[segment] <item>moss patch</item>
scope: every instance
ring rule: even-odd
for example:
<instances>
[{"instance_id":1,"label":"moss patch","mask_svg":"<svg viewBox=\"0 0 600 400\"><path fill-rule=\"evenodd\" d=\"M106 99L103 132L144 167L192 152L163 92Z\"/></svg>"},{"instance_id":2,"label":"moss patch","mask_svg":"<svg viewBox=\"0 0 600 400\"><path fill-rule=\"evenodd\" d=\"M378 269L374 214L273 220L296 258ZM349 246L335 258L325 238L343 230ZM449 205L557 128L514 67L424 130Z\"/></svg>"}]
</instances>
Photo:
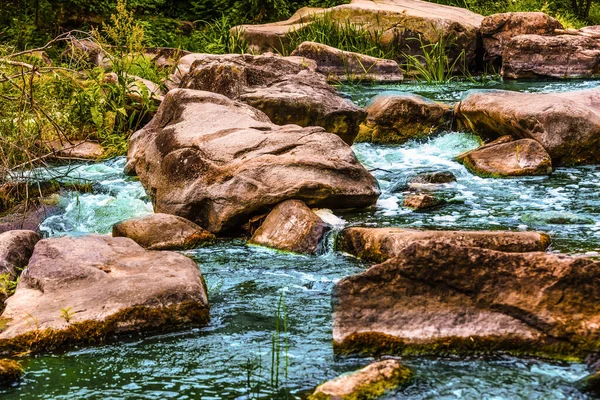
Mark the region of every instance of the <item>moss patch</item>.
<instances>
[{"instance_id":1,"label":"moss patch","mask_svg":"<svg viewBox=\"0 0 600 400\"><path fill-rule=\"evenodd\" d=\"M14 360L4 359L0 359L0 386L7 386L19 380L23 374L23 370L20 364Z\"/></svg>"}]
</instances>

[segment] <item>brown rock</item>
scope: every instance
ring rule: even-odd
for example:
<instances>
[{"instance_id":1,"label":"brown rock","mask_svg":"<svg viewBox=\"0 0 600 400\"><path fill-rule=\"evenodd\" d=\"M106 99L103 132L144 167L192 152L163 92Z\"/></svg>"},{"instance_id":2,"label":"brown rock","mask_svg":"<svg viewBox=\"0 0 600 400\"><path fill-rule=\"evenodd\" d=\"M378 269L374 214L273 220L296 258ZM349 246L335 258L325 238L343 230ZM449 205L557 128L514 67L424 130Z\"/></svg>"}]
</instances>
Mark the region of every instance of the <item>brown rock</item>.
<instances>
[{"instance_id":1,"label":"brown rock","mask_svg":"<svg viewBox=\"0 0 600 400\"><path fill-rule=\"evenodd\" d=\"M114 225L112 229L112 237L126 237L132 239L141 246L150 250L177 250L193 248L214 240L215 236L194 223L178 216L158 213L122 221Z\"/></svg>"},{"instance_id":2,"label":"brown rock","mask_svg":"<svg viewBox=\"0 0 600 400\"><path fill-rule=\"evenodd\" d=\"M28 230L38 232L40 225L45 219L58 213L60 209L50 198L40 202L37 201L33 201L28 204L22 204L17 206L10 210L7 214L0 218L0 233L15 230ZM43 201L46 201L50 204L47 204Z\"/></svg>"},{"instance_id":3,"label":"brown rock","mask_svg":"<svg viewBox=\"0 0 600 400\"><path fill-rule=\"evenodd\" d=\"M486 177L502 177L532 175L548 175L552 173L552 162L550 156L540 143L531 139L522 139L515 141L473 150L462 156L462 163L473 173L479 176Z\"/></svg>"},{"instance_id":4,"label":"brown rock","mask_svg":"<svg viewBox=\"0 0 600 400\"><path fill-rule=\"evenodd\" d=\"M95 142L84 140L74 140L70 142L64 141L54 141L49 143L49 145L59 158L72 158L90 160L96 160L101 158L104 154L104 150L102 146Z\"/></svg>"},{"instance_id":5,"label":"brown rock","mask_svg":"<svg viewBox=\"0 0 600 400\"><path fill-rule=\"evenodd\" d=\"M307 400L342 399L375 399L380 397L388 390L393 389L406 384L412 378L413 374L409 368L403 365L398 360L390 359L374 362L363 368L350 374L346 374L327 382L317 387L314 393Z\"/></svg>"},{"instance_id":6,"label":"brown rock","mask_svg":"<svg viewBox=\"0 0 600 400\"><path fill-rule=\"evenodd\" d=\"M292 60L270 54L261 56L243 55L204 55L196 57L187 74L181 80L180 87L184 88L208 91L221 94L232 99L240 100L264 112L277 125L295 124L302 126L322 126L326 131L339 135L346 143L351 144L358 133L359 126L366 116L365 111L339 95L335 89L328 84L325 77Z\"/></svg>"},{"instance_id":7,"label":"brown rock","mask_svg":"<svg viewBox=\"0 0 600 400\"><path fill-rule=\"evenodd\" d=\"M131 137L126 170L137 175L153 200L156 212L178 215L192 221L214 233L239 227L253 216L263 214L275 205L289 199L303 200L309 207L342 208L366 207L373 204L380 194L377 182L358 161L350 147L339 138L317 127L303 128L294 125L280 126L273 124L265 114L247 105L217 94L192 90L177 89L169 92L152 122Z\"/></svg>"},{"instance_id":8,"label":"brown rock","mask_svg":"<svg viewBox=\"0 0 600 400\"><path fill-rule=\"evenodd\" d=\"M128 80L128 89L126 95L129 100L136 102L141 102L147 99L153 100L155 104L159 105L164 99L164 93L160 86L149 80L137 76L125 74L124 78ZM116 73L109 73L104 76L104 82L116 85L118 85L118 80L119 78Z\"/></svg>"},{"instance_id":9,"label":"brown rock","mask_svg":"<svg viewBox=\"0 0 600 400\"><path fill-rule=\"evenodd\" d=\"M563 29L562 23L542 12L510 12L506 13L495 14L485 17L482 22L480 30L485 54L485 59L492 62L501 61L503 51L507 43L516 36L524 34L549 35L554 35L555 29Z\"/></svg>"},{"instance_id":10,"label":"brown rock","mask_svg":"<svg viewBox=\"0 0 600 400\"><path fill-rule=\"evenodd\" d=\"M541 356L562 359L582 359L600 345L600 264L592 260L545 253L506 253L480 248L459 247L442 243L421 242L412 244L399 253L398 257L371 268L361 274L345 278L335 286L333 294L333 324L334 350L338 353L462 355L504 353L526 356Z\"/></svg>"},{"instance_id":11,"label":"brown rock","mask_svg":"<svg viewBox=\"0 0 600 400\"><path fill-rule=\"evenodd\" d=\"M536 94L497 90L491 91L475 91L468 94L456 108L455 114L468 129L483 136L496 136L511 135L517 138L526 138L536 140L544 147L551 157L554 165L600 163L600 88L562 93Z\"/></svg>"},{"instance_id":12,"label":"brown rock","mask_svg":"<svg viewBox=\"0 0 600 400\"><path fill-rule=\"evenodd\" d=\"M306 253L313 254L317 252L320 243L323 237L330 229L316 214L301 201L297 200L288 200L279 204L269 213L264 222L252 236L250 243L262 245L282 250L300 253Z\"/></svg>"},{"instance_id":13,"label":"brown rock","mask_svg":"<svg viewBox=\"0 0 600 400\"><path fill-rule=\"evenodd\" d=\"M413 194L408 196L404 200L404 206L416 210L420 210L427 209L439 206L445 203L444 200L431 195L425 194Z\"/></svg>"},{"instance_id":14,"label":"brown rock","mask_svg":"<svg viewBox=\"0 0 600 400\"><path fill-rule=\"evenodd\" d=\"M0 386L7 387L20 380L24 372L21 364L16 361L8 359L0 359Z\"/></svg>"},{"instance_id":15,"label":"brown rock","mask_svg":"<svg viewBox=\"0 0 600 400\"><path fill-rule=\"evenodd\" d=\"M35 245L41 238L36 232L25 230L12 230L0 234L0 274L8 274L9 279L13 280L19 275L21 270L26 267L32 254Z\"/></svg>"},{"instance_id":16,"label":"brown rock","mask_svg":"<svg viewBox=\"0 0 600 400\"><path fill-rule=\"evenodd\" d=\"M364 55L358 53L345 51L329 46L323 44L312 42L303 42L290 54L293 56L307 58L315 61L317 65L317 71L327 76L329 80L340 81L351 81L355 80L394 83L403 81L403 76L400 67L396 61L383 59Z\"/></svg>"},{"instance_id":17,"label":"brown rock","mask_svg":"<svg viewBox=\"0 0 600 400\"><path fill-rule=\"evenodd\" d=\"M521 252L544 251L550 245L550 238L546 234L535 232L483 231L427 231L397 228L369 228L351 227L343 230L338 237L338 249L369 261L381 262L399 255L403 249L416 242L427 241L466 247L477 247L506 252Z\"/></svg>"},{"instance_id":18,"label":"brown rock","mask_svg":"<svg viewBox=\"0 0 600 400\"><path fill-rule=\"evenodd\" d=\"M204 326L208 320L208 303L203 278L194 262L178 253L147 251L130 239L92 235L81 237L65 237L41 240L36 246L28 266L22 275L14 295L7 300L6 308L1 317L5 323L5 328L0 334L0 352L48 349L79 343L98 343L113 335L129 332L167 331L189 326Z\"/></svg>"},{"instance_id":19,"label":"brown rock","mask_svg":"<svg viewBox=\"0 0 600 400\"><path fill-rule=\"evenodd\" d=\"M553 77L554 78L588 78L600 75L600 41L589 37L569 35L550 36L530 35L520 35L512 39L505 47L502 58L503 60L501 73L504 78L513 79Z\"/></svg>"},{"instance_id":20,"label":"brown rock","mask_svg":"<svg viewBox=\"0 0 600 400\"><path fill-rule=\"evenodd\" d=\"M112 62L100 45L94 41L83 39L84 40L72 39L67 42L66 50L62 54L63 58L74 59L78 59L93 66L97 66L106 69L112 68Z\"/></svg>"},{"instance_id":21,"label":"brown rock","mask_svg":"<svg viewBox=\"0 0 600 400\"><path fill-rule=\"evenodd\" d=\"M589 393L593 395L600 395L600 371L596 371L596 372L589 375L576 382L575 386L581 391L585 393Z\"/></svg>"},{"instance_id":22,"label":"brown rock","mask_svg":"<svg viewBox=\"0 0 600 400\"><path fill-rule=\"evenodd\" d=\"M368 115L367 120L361 127L359 135L356 139L357 142L369 142L387 144L401 144L411 139L426 137L448 127L452 115L451 106L433 101L417 95L409 94L405 95L387 95L377 96L366 108Z\"/></svg>"},{"instance_id":23,"label":"brown rock","mask_svg":"<svg viewBox=\"0 0 600 400\"><path fill-rule=\"evenodd\" d=\"M413 177L409 180L409 186L416 185L436 185L449 183L456 182L456 177L452 172L448 171L441 171L437 172L429 173L424 173L417 175Z\"/></svg>"}]
</instances>

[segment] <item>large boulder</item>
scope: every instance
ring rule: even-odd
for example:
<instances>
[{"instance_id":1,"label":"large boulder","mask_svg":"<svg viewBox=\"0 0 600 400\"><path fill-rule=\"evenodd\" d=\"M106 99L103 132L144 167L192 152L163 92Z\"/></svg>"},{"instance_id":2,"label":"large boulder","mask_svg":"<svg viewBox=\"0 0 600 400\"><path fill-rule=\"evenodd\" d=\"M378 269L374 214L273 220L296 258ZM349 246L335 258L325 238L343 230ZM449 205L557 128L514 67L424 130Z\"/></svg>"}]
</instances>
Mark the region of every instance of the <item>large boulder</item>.
<instances>
[{"instance_id":1,"label":"large boulder","mask_svg":"<svg viewBox=\"0 0 600 400\"><path fill-rule=\"evenodd\" d=\"M412 371L397 360L393 359L385 360L374 362L363 368L357 371L340 376L317 387L312 395L308 396L308 400L360 399L364 400L380 398L387 390L395 389L408 383L413 375Z\"/></svg>"},{"instance_id":2,"label":"large boulder","mask_svg":"<svg viewBox=\"0 0 600 400\"><path fill-rule=\"evenodd\" d=\"M519 35L506 44L502 57L502 68L501 73L504 78L514 79L531 78L585 78L596 77L600 75L600 40L584 36L572 35L544 36L540 35Z\"/></svg>"},{"instance_id":3,"label":"large boulder","mask_svg":"<svg viewBox=\"0 0 600 400\"><path fill-rule=\"evenodd\" d=\"M401 251L396 258L375 266L360 274L343 279L333 289L333 329L334 349L337 353L461 355L506 353L525 356L539 356L580 361L600 347L600 263L590 259L538 252L530 253L507 253L479 248L460 247L442 243L414 243Z\"/></svg>"},{"instance_id":4,"label":"large boulder","mask_svg":"<svg viewBox=\"0 0 600 400\"><path fill-rule=\"evenodd\" d=\"M143 247L150 250L179 250L193 248L212 241L215 239L214 235L206 231L196 224L181 217L167 214L156 213L149 215L122 221L112 226L112 237L126 237L131 239Z\"/></svg>"},{"instance_id":5,"label":"large boulder","mask_svg":"<svg viewBox=\"0 0 600 400\"><path fill-rule=\"evenodd\" d=\"M178 215L192 221L214 233L236 228L248 221L251 217L265 213L278 203L290 199L303 200L309 207L340 208L366 207L375 203L380 193L376 179L360 164L350 147L337 136L326 132L320 127L301 128L295 125L280 126L273 124L265 114L252 107L217 94L192 90L177 89L169 92L154 119L143 129L135 133L131 138L126 169L129 174L137 174L153 201L156 212Z\"/></svg>"},{"instance_id":6,"label":"large boulder","mask_svg":"<svg viewBox=\"0 0 600 400\"><path fill-rule=\"evenodd\" d=\"M490 15L483 19L480 29L484 51L484 57L488 62L496 63L501 60L505 46L509 42L516 36L524 34L554 35L556 29L563 29L562 23L542 12L509 12Z\"/></svg>"},{"instance_id":7,"label":"large boulder","mask_svg":"<svg viewBox=\"0 0 600 400\"><path fill-rule=\"evenodd\" d=\"M92 235L80 237L63 237L55 239L46 239L38 242L27 268L22 274L14 295L7 300L5 310L1 316L4 326L0 335L0 353L33 351L80 343L95 344L117 334L132 332L167 331L190 326L203 326L208 322L209 308L204 281L195 262L185 256L172 252L147 251L130 239Z\"/></svg>"},{"instance_id":8,"label":"large boulder","mask_svg":"<svg viewBox=\"0 0 600 400\"><path fill-rule=\"evenodd\" d=\"M467 63L475 59L478 31L484 17L465 9L416 0L352 0L350 4L346 4L326 9L305 8L298 10L289 20L263 25L245 25L232 28L232 33L243 38L254 52L285 51L284 47L289 46L294 32L301 31L318 19L328 18L333 24L342 25L351 24L377 34L373 36L384 46L394 47L409 54L422 54L421 42L415 39L420 38L425 45L443 40L447 43L455 43L449 50L450 59L454 60L464 51Z\"/></svg>"},{"instance_id":9,"label":"large boulder","mask_svg":"<svg viewBox=\"0 0 600 400\"><path fill-rule=\"evenodd\" d=\"M301 201L297 200L287 200L277 205L268 215L263 223L254 233L249 243L262 245L286 251L314 254L318 251L320 243L324 236L331 228L326 223Z\"/></svg>"},{"instance_id":10,"label":"large boulder","mask_svg":"<svg viewBox=\"0 0 600 400\"><path fill-rule=\"evenodd\" d=\"M477 247L506 252L529 252L546 250L550 243L550 239L546 234L534 232L486 231L438 231L397 228L371 228L351 227L343 230L338 237L338 249L369 261L382 262L390 258L397 257L405 248L414 243L423 241L447 244L455 246Z\"/></svg>"},{"instance_id":11,"label":"large boulder","mask_svg":"<svg viewBox=\"0 0 600 400\"><path fill-rule=\"evenodd\" d=\"M480 148L468 152L460 156L460 160L466 168L478 176L499 178L503 177L533 175L548 175L552 173L552 161L549 154L540 143L532 139L523 139L515 141L492 145L485 145Z\"/></svg>"},{"instance_id":12,"label":"large boulder","mask_svg":"<svg viewBox=\"0 0 600 400\"><path fill-rule=\"evenodd\" d=\"M328 84L325 76L311 70L297 61L271 54L258 56L248 55L206 55L196 57L189 68L189 72L181 78L179 87L214 92L246 103L264 112L277 125L295 124L302 126L321 126L327 131L338 135L350 145L358 133L360 124L366 118L366 112L348 100L341 97L336 90ZM183 61L189 62L191 55Z\"/></svg>"},{"instance_id":13,"label":"large boulder","mask_svg":"<svg viewBox=\"0 0 600 400\"><path fill-rule=\"evenodd\" d=\"M491 137L509 135L519 139L524 138L536 140L544 147L551 157L554 165L585 164L600 162L600 88L560 93L537 94L498 90L469 92L456 107L455 114L468 129L478 134Z\"/></svg>"},{"instance_id":14,"label":"large boulder","mask_svg":"<svg viewBox=\"0 0 600 400\"><path fill-rule=\"evenodd\" d=\"M435 102L421 96L412 94L403 95L381 95L376 97L366 108L368 115L366 122L361 127L356 142L368 142L384 144L401 144L411 139L427 137L444 129L449 128L452 115L452 106L441 103Z\"/></svg>"},{"instance_id":15,"label":"large boulder","mask_svg":"<svg viewBox=\"0 0 600 400\"><path fill-rule=\"evenodd\" d=\"M368 81L392 83L400 82L404 79L399 65L396 61L377 58L353 52L343 51L339 49L319 43L311 42L302 42L291 54L292 56L308 58L315 61L317 66L317 71L327 76L328 80L339 81Z\"/></svg>"},{"instance_id":16,"label":"large boulder","mask_svg":"<svg viewBox=\"0 0 600 400\"><path fill-rule=\"evenodd\" d=\"M27 266L36 244L41 238L37 232L26 230L12 230L0 234L0 275L6 274L10 280L14 280L19 274L21 270Z\"/></svg>"}]
</instances>

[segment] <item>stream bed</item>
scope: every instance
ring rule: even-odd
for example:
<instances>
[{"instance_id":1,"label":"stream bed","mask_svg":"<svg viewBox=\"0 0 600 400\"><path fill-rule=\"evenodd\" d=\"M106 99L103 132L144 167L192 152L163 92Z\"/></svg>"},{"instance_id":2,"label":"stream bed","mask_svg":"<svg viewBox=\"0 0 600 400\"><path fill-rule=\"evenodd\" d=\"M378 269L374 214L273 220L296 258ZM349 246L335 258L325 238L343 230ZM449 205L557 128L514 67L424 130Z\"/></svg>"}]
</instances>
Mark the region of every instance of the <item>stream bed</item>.
<instances>
[{"instance_id":1,"label":"stream bed","mask_svg":"<svg viewBox=\"0 0 600 400\"><path fill-rule=\"evenodd\" d=\"M113 344L23 357L22 362L27 373L21 383L0 393L7 399L194 399L299 398L320 383L367 364L370 359L334 358L331 343L331 288L337 280L362 271L370 265L333 250L334 232L322 254L315 256L294 255L248 245L241 239L220 240L214 245L184 252L196 261L208 284L212 320L207 328L156 336L130 336ZM355 144L354 149L361 162L378 178L383 193L376 207L366 211L337 213L339 225L395 226L434 229L540 230L549 233L553 240L551 251L600 257L600 167L557 168L551 177L529 177L510 179L483 179L472 175L452 158L479 145L478 137L465 132L446 132L428 140L397 146ZM586 399L572 384L587 374L583 364L550 363L539 360L500 357L492 359L448 359L418 358L405 360L417 376L409 387L385 396L389 399ZM153 212L140 182L123 174L124 157L102 163L56 168L48 172L66 179L93 181L92 194L66 193L59 199L63 212L47 219L40 228L48 236L109 233L114 222ZM447 102L458 99L466 89L486 87L545 92L589 88L598 83L590 81L505 84L493 81L482 84L454 84L433 88L429 85L374 86L344 88L344 93L363 106L374 94L409 91ZM414 212L402 207L408 179L420 172L451 171L458 180L435 191L449 202L446 206L426 212Z\"/></svg>"}]
</instances>

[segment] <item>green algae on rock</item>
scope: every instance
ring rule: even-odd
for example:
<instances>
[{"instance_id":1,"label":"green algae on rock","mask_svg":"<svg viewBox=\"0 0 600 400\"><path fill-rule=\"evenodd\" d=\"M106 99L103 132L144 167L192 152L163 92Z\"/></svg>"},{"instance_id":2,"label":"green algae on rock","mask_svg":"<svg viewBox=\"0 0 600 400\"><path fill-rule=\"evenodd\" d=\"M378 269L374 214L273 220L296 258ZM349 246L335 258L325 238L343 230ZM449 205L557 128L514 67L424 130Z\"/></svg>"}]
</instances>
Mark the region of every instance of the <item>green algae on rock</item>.
<instances>
[{"instance_id":1,"label":"green algae on rock","mask_svg":"<svg viewBox=\"0 0 600 400\"><path fill-rule=\"evenodd\" d=\"M0 386L8 386L20 380L24 372L22 366L16 361L8 359L0 359Z\"/></svg>"}]
</instances>

